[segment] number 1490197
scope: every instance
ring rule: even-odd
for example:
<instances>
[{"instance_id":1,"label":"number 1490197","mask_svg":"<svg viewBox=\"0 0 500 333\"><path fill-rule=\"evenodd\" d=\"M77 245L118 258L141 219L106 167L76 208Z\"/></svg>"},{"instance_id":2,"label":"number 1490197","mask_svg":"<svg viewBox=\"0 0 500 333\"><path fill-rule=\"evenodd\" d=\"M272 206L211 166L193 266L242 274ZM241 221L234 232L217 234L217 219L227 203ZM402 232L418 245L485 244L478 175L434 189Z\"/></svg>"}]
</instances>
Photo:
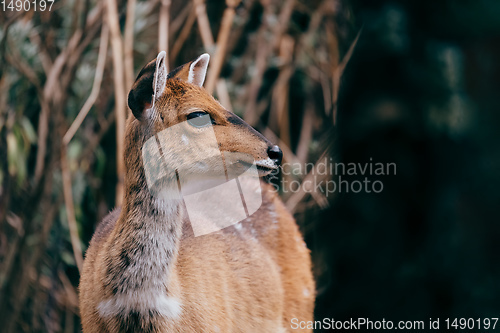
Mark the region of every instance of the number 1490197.
<instances>
[{"instance_id":1,"label":"number 1490197","mask_svg":"<svg viewBox=\"0 0 500 333\"><path fill-rule=\"evenodd\" d=\"M51 11L53 5L55 0L1 0L0 3L1 7L4 12L7 11L17 12L24 11L26 12L31 10L36 11Z\"/></svg>"},{"instance_id":2,"label":"number 1490197","mask_svg":"<svg viewBox=\"0 0 500 333\"><path fill-rule=\"evenodd\" d=\"M446 329L450 329L461 330L467 329L471 330L474 329L487 330L491 329L494 330L496 326L497 322L499 318L486 318L482 319L466 318L448 318L445 320L446 324Z\"/></svg>"}]
</instances>

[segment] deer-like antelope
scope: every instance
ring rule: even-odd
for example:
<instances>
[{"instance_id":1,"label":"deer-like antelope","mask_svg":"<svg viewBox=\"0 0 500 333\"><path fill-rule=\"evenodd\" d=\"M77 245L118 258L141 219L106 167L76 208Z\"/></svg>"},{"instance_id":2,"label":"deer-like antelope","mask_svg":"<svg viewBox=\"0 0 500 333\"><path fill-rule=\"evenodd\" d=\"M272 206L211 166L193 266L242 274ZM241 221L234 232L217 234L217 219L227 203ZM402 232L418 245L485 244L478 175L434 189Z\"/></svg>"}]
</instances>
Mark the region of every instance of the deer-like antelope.
<instances>
[{"instance_id":1,"label":"deer-like antelope","mask_svg":"<svg viewBox=\"0 0 500 333\"><path fill-rule=\"evenodd\" d=\"M128 96L128 104L135 117L128 118L125 141L125 195L122 207L114 210L98 225L86 254L80 286L80 303L83 331L87 333L104 332L291 332L291 320L311 321L313 316L315 285L312 277L310 255L295 221L275 192L271 185L261 182L262 204L256 212L239 223L196 238L187 217L184 201L168 194L178 190L182 181L175 177L165 176L153 192L148 184L143 150L148 139L157 137L160 132L178 123L190 123L193 136L204 131L197 120L207 115L221 152L241 153L252 157L260 177L268 174L281 163L281 150L234 114L225 109L201 87L205 79L209 56L205 54L167 74L165 63L165 52L161 53L141 70ZM168 167L190 169L201 157L186 146L162 150L162 157Z\"/></svg>"}]
</instances>

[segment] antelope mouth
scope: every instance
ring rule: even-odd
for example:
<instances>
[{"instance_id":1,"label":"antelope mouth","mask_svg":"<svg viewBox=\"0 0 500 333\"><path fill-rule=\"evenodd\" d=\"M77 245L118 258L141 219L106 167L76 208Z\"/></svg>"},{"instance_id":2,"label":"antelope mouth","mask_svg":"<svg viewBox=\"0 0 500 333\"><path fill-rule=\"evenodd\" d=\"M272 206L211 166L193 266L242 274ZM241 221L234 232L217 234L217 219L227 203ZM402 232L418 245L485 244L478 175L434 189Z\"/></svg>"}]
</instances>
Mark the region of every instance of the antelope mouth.
<instances>
[{"instance_id":1,"label":"antelope mouth","mask_svg":"<svg viewBox=\"0 0 500 333\"><path fill-rule=\"evenodd\" d=\"M269 158L267 158L267 159L255 161L254 163L257 169L260 178L261 177L268 175L273 171L278 169L278 165L275 163ZM247 168L250 168L253 164L246 161L241 160L237 161L242 165Z\"/></svg>"}]
</instances>

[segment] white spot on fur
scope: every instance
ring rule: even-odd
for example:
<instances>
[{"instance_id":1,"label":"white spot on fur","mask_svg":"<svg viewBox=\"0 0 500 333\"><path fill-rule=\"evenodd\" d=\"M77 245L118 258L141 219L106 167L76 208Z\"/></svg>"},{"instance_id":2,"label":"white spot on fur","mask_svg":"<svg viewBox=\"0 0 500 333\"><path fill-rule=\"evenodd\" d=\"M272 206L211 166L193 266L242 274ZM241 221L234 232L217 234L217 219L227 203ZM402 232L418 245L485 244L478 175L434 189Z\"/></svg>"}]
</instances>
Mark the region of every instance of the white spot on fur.
<instances>
[{"instance_id":1,"label":"white spot on fur","mask_svg":"<svg viewBox=\"0 0 500 333\"><path fill-rule=\"evenodd\" d=\"M181 312L181 303L175 298L156 294L152 291L137 290L139 291L116 295L109 299L101 302L98 306L98 312L101 317L108 317L121 315L125 315L132 311L142 313L147 313L151 310L156 310L161 315L168 318L173 319L177 318Z\"/></svg>"},{"instance_id":2,"label":"white spot on fur","mask_svg":"<svg viewBox=\"0 0 500 333\"><path fill-rule=\"evenodd\" d=\"M271 206L269 210L268 213L269 211L269 216L270 216L273 223L277 224L278 222L278 216L274 209Z\"/></svg>"},{"instance_id":3,"label":"white spot on fur","mask_svg":"<svg viewBox=\"0 0 500 333\"><path fill-rule=\"evenodd\" d=\"M306 288L303 289L303 294L305 297L309 297L310 295L310 291Z\"/></svg>"},{"instance_id":4,"label":"white spot on fur","mask_svg":"<svg viewBox=\"0 0 500 333\"><path fill-rule=\"evenodd\" d=\"M181 139L184 145L188 145L189 144L189 140L185 134L182 134Z\"/></svg>"},{"instance_id":5,"label":"white spot on fur","mask_svg":"<svg viewBox=\"0 0 500 333\"><path fill-rule=\"evenodd\" d=\"M233 226L238 230L242 230L242 224L240 223L238 223Z\"/></svg>"}]
</instances>

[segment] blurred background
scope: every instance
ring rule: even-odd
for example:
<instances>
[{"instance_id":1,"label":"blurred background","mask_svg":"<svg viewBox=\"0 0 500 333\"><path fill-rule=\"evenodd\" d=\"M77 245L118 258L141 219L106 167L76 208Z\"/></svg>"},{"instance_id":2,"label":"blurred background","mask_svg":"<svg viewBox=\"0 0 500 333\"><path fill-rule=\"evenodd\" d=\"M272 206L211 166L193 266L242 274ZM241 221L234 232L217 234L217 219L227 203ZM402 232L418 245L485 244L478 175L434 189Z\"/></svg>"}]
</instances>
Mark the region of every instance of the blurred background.
<instances>
[{"instance_id":1,"label":"blurred background","mask_svg":"<svg viewBox=\"0 0 500 333\"><path fill-rule=\"evenodd\" d=\"M285 171L272 179L290 210L294 213L311 251L317 285L316 318L346 319L364 317L374 320L415 320L500 317L500 219L496 216L500 207L500 98L500 2L493 0L392 1L330 0L204 0L183 1L57 0L38 3L27 11L3 7L0 16L0 332L80 332L77 288L82 259L97 222L120 202L123 173L123 126L129 114L125 98L140 68L163 50L167 50L170 70L207 52L212 55L205 87L229 108L281 146L284 152ZM314 174L315 167L325 160L329 163L396 163L396 172L385 175ZM343 192L307 187L305 180L336 181L381 181L382 192Z\"/></svg>"}]
</instances>

